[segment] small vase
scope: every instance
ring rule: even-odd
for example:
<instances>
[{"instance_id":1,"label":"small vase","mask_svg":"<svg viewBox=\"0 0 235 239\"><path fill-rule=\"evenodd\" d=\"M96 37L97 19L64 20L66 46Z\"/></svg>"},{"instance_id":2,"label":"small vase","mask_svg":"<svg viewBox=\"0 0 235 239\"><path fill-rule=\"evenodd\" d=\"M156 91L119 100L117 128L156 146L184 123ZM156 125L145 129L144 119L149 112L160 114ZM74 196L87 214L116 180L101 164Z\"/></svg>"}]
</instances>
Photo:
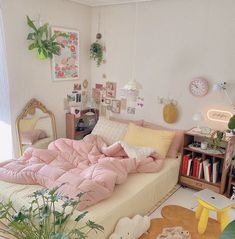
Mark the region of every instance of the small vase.
<instances>
[{"instance_id":1,"label":"small vase","mask_svg":"<svg viewBox=\"0 0 235 239\"><path fill-rule=\"evenodd\" d=\"M37 56L40 60L44 60L48 58L43 54L45 53L41 52L40 55L38 51Z\"/></svg>"}]
</instances>

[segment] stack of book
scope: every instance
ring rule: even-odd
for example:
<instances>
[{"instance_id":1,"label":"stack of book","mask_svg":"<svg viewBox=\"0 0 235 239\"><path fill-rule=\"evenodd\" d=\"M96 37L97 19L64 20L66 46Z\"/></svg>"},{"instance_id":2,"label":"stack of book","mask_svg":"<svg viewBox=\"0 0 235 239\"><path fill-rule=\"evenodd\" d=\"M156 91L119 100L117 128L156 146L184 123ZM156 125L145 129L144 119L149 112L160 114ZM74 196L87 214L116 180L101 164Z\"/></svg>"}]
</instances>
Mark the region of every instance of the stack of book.
<instances>
[{"instance_id":1,"label":"stack of book","mask_svg":"<svg viewBox=\"0 0 235 239\"><path fill-rule=\"evenodd\" d=\"M219 161L215 159L208 159L202 160L202 158L200 157L192 157L191 153L186 155L184 155L182 163L181 171L182 175L195 177L199 179L203 179L207 181L208 182L216 183L218 181L219 167Z\"/></svg>"}]
</instances>

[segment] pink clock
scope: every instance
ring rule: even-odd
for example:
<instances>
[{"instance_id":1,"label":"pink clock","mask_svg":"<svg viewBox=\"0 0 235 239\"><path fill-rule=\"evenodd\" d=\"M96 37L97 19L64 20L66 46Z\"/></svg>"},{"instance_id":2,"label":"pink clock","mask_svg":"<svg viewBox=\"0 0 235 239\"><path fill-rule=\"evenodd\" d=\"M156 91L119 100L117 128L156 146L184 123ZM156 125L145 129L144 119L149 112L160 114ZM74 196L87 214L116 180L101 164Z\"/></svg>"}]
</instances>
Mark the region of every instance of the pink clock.
<instances>
[{"instance_id":1,"label":"pink clock","mask_svg":"<svg viewBox=\"0 0 235 239\"><path fill-rule=\"evenodd\" d=\"M196 78L195 78L190 82L189 89L191 94L197 97L201 97L206 95L207 94L209 89L209 85L208 81L204 78L200 77Z\"/></svg>"}]
</instances>

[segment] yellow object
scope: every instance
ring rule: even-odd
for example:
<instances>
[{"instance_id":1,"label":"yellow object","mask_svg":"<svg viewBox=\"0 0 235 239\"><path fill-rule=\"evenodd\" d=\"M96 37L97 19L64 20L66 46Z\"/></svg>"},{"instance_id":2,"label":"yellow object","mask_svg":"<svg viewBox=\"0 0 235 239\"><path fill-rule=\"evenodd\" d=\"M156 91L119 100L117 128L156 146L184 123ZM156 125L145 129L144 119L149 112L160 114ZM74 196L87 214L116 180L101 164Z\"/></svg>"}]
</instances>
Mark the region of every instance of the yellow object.
<instances>
[{"instance_id":1,"label":"yellow object","mask_svg":"<svg viewBox=\"0 0 235 239\"><path fill-rule=\"evenodd\" d=\"M156 130L151 129L138 126L132 123L130 123L127 130L124 140L128 144L140 147L149 147L154 149L164 158L165 158L173 138L175 136L175 132L172 131Z\"/></svg>"},{"instance_id":2,"label":"yellow object","mask_svg":"<svg viewBox=\"0 0 235 239\"><path fill-rule=\"evenodd\" d=\"M36 124L38 119L35 117L34 117L30 119L21 119L19 124L20 128L20 131L23 132L29 131L33 130Z\"/></svg>"},{"instance_id":3,"label":"yellow object","mask_svg":"<svg viewBox=\"0 0 235 239\"><path fill-rule=\"evenodd\" d=\"M170 123L175 123L177 121L178 113L177 109L175 104L171 103L167 104L166 104L163 109L163 117L165 122Z\"/></svg>"},{"instance_id":4,"label":"yellow object","mask_svg":"<svg viewBox=\"0 0 235 239\"><path fill-rule=\"evenodd\" d=\"M205 231L207 227L208 218L209 214L209 211L213 211L217 213L217 219L220 224L221 229L221 233L223 231L228 224L229 223L228 216L228 212L231 207L231 206L221 209L219 209L202 200L199 198L197 198L197 200L199 204L197 208L195 216L196 216L196 219L199 219L198 226L198 233L203 234Z\"/></svg>"}]
</instances>

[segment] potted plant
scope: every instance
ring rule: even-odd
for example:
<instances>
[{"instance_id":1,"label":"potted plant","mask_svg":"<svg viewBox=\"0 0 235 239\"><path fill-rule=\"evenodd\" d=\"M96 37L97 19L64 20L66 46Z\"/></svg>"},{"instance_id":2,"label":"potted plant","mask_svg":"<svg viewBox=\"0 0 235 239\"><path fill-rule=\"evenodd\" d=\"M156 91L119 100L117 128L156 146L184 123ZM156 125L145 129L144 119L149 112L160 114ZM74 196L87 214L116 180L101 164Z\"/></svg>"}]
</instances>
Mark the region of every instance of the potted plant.
<instances>
[{"instance_id":1,"label":"potted plant","mask_svg":"<svg viewBox=\"0 0 235 239\"><path fill-rule=\"evenodd\" d=\"M61 33L56 33L51 36L49 36L48 22L43 25L37 28L32 20L27 16L27 24L33 31L27 35L27 40L31 41L30 45L28 47L29 50L37 49L37 51L39 59L43 59L52 58L54 54L55 55L59 55L60 53L61 48L64 47L63 44L56 42L56 37L66 35Z\"/></svg>"},{"instance_id":2,"label":"potted plant","mask_svg":"<svg viewBox=\"0 0 235 239\"><path fill-rule=\"evenodd\" d=\"M97 41L93 43L90 48L90 55L91 59L94 59L92 60L96 61L98 68L101 64L103 59L103 46Z\"/></svg>"},{"instance_id":3,"label":"potted plant","mask_svg":"<svg viewBox=\"0 0 235 239\"><path fill-rule=\"evenodd\" d=\"M225 136L224 132L220 131L218 131L218 130L214 132L211 136L209 140L209 147L213 150L218 151L216 150L220 151L221 147L221 144L224 138L224 134Z\"/></svg>"},{"instance_id":4,"label":"potted plant","mask_svg":"<svg viewBox=\"0 0 235 239\"><path fill-rule=\"evenodd\" d=\"M78 194L76 198L72 199L62 196L57 192L59 187L57 187L50 190L44 189L34 192L30 197L32 199L28 208L24 207L17 211L14 207L12 202L0 202L0 220L1 230L0 228L1 237L6 239L10 238L21 239L70 239L74 238L79 239L83 239L87 238L88 233L93 230L97 232L105 230L103 227L89 220L85 222L82 226L77 224L86 216L88 212L84 211L74 218L73 214L80 202L80 200L84 193ZM58 211L56 206L62 199L62 210ZM71 230L68 226L68 224L72 219L75 223Z\"/></svg>"}]
</instances>

